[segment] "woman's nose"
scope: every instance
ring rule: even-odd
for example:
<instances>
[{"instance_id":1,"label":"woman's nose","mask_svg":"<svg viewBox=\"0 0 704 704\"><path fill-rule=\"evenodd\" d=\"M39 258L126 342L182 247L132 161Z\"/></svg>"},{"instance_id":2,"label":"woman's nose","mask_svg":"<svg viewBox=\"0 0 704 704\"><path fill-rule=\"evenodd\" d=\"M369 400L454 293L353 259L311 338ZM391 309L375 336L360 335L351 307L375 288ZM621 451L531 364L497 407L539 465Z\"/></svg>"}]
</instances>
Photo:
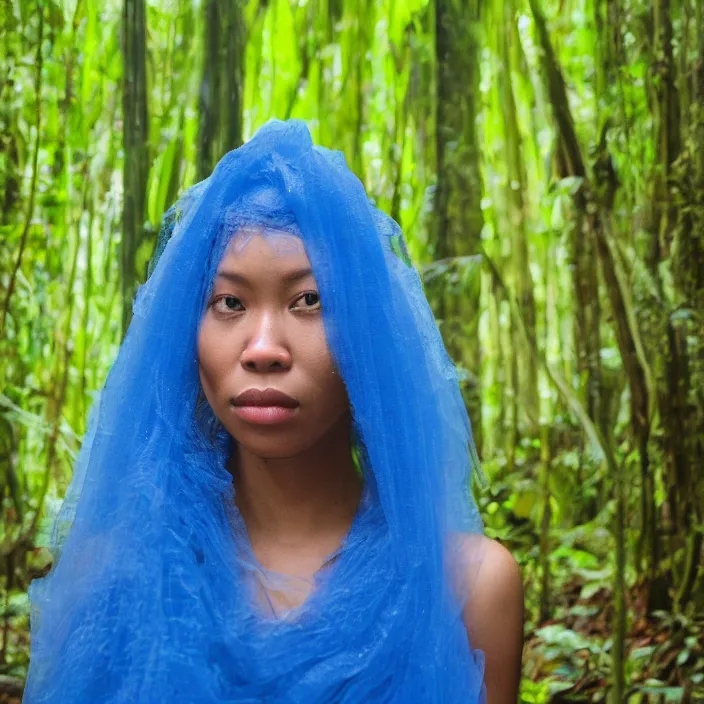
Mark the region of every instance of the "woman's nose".
<instances>
[{"instance_id":1,"label":"woman's nose","mask_svg":"<svg viewBox=\"0 0 704 704\"><path fill-rule=\"evenodd\" d=\"M292 361L290 351L285 344L280 331L277 327L275 321L265 315L257 324L250 339L241 356L241 365L249 371L265 372L289 370Z\"/></svg>"}]
</instances>

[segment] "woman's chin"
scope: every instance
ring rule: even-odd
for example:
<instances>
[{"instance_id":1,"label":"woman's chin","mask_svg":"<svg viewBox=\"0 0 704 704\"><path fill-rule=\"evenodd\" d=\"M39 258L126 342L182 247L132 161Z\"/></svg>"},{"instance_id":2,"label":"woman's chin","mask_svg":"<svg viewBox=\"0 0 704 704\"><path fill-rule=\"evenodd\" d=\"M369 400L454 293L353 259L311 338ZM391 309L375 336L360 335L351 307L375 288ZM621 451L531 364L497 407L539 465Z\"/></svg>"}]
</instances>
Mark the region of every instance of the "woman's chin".
<instances>
[{"instance_id":1,"label":"woman's chin","mask_svg":"<svg viewBox=\"0 0 704 704\"><path fill-rule=\"evenodd\" d=\"M237 433L230 431L238 446L248 453L262 459L285 459L297 456L304 452L311 445L301 442L300 433L295 437L279 432L270 432L266 433L259 431L242 432L239 428Z\"/></svg>"}]
</instances>

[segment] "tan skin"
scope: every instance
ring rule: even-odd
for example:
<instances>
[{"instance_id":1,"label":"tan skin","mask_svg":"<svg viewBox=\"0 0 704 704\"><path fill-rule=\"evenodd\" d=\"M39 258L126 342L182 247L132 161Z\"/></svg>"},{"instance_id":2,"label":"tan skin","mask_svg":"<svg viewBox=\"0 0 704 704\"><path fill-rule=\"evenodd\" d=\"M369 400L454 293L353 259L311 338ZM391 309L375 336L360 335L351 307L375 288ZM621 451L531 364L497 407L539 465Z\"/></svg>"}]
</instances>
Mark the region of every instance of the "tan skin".
<instances>
[{"instance_id":1,"label":"tan skin","mask_svg":"<svg viewBox=\"0 0 704 704\"><path fill-rule=\"evenodd\" d=\"M198 346L200 380L205 396L223 425L238 442L238 450L232 461L237 506L245 522L252 548L260 564L274 572L291 576L307 586L348 532L357 509L362 486L353 464L350 451L350 410L344 384L335 367L326 342L316 283L302 243L292 235L249 234L242 243L236 237L219 265L211 297L200 328ZM523 596L521 575L515 559L498 543L482 536L469 537L463 549L470 551L470 540L479 540L484 556L463 614L472 646L483 650L486 658L485 678L488 704L505 704L517 702L523 633ZM278 388L300 402L291 418L278 425L256 425L234 414L231 400L248 388ZM267 592L267 601L282 611L302 603L311 587L301 591Z\"/></svg>"}]
</instances>

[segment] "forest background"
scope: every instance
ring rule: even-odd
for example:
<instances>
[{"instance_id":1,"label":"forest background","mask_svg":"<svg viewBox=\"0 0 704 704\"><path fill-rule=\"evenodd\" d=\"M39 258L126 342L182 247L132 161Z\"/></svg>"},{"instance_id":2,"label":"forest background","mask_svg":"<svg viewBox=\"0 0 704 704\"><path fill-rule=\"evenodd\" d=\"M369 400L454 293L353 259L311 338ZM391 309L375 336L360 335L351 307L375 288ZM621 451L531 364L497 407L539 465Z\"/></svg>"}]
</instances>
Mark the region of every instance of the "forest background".
<instances>
[{"instance_id":1,"label":"forest background","mask_svg":"<svg viewBox=\"0 0 704 704\"><path fill-rule=\"evenodd\" d=\"M504 542L521 563L526 586L527 614L522 701L694 701L704 697L704 471L704 0L103 0L0 0L0 701L18 701L28 660L28 582L48 569L47 532L68 483L93 396L104 380L129 318L132 296L144 277L164 212L183 190L208 174L217 160L271 118L305 118L317 142L341 150L378 205L400 222L461 378L488 484L477 492L488 534Z\"/></svg>"}]
</instances>

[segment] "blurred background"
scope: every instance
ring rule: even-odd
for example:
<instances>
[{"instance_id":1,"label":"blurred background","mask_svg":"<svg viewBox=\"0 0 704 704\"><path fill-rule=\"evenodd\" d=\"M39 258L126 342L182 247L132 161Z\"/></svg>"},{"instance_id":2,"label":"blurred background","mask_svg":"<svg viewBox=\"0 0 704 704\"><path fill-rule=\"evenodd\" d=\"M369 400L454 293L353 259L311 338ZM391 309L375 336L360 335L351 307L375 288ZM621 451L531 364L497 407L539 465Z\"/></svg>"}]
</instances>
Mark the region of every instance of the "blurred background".
<instances>
[{"instance_id":1,"label":"blurred background","mask_svg":"<svg viewBox=\"0 0 704 704\"><path fill-rule=\"evenodd\" d=\"M17 702L29 658L27 583L48 569L47 532L69 481L93 395L100 388L120 343L136 288L144 279L164 212L186 188L209 174L217 160L272 117L305 119L318 143L341 150L373 199L402 225L450 352L457 363L488 485L476 490L488 534L505 542L521 564L526 586L527 612L523 702L692 701L704 699L704 161L704 0L1 0L0 7L0 700Z\"/></svg>"}]
</instances>

